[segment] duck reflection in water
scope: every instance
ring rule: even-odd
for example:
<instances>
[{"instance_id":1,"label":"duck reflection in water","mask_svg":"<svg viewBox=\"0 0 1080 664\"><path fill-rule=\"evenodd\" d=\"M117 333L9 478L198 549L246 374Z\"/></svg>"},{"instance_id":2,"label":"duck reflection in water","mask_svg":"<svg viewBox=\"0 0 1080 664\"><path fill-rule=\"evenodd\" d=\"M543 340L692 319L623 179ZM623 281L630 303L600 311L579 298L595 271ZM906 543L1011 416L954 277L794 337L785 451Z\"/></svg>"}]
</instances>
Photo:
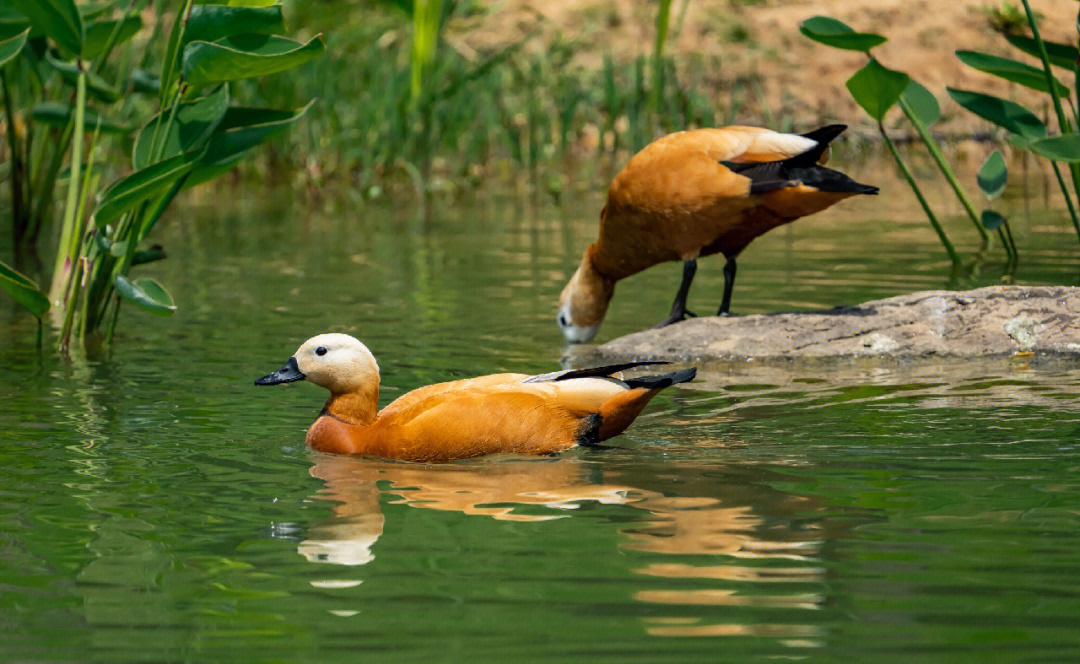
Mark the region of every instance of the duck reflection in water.
<instances>
[{"instance_id":1,"label":"duck reflection in water","mask_svg":"<svg viewBox=\"0 0 1080 664\"><path fill-rule=\"evenodd\" d=\"M737 623L712 624L701 618L687 617L681 606L739 607L813 610L823 608L824 596L813 587L824 581L821 553L824 542L849 529L856 519L833 520L825 517L826 506L815 499L779 491L767 485L770 473L759 468L749 470L696 461L672 462L669 469L680 478L677 485L646 463L605 465L571 456L549 459L496 457L456 464L420 465L337 455L319 455L310 472L326 484L316 497L335 502L332 518L311 523L297 551L310 561L359 566L374 560L373 547L384 532L385 519L380 506L381 493L397 496L396 503L424 509L452 511L506 521L535 522L561 518L584 502L620 505L646 514L619 528L625 549L660 554L662 559L632 570L656 583L643 582L633 599L649 604L672 606L677 616L654 615L643 619L648 633L664 636L760 635L792 639L812 646L817 627L801 624ZM694 579L695 589L686 589L686 582L665 583L661 579ZM700 565L700 556L722 556L714 565ZM695 556L694 563L671 561L671 555ZM683 495L666 495L675 485Z\"/></svg>"}]
</instances>

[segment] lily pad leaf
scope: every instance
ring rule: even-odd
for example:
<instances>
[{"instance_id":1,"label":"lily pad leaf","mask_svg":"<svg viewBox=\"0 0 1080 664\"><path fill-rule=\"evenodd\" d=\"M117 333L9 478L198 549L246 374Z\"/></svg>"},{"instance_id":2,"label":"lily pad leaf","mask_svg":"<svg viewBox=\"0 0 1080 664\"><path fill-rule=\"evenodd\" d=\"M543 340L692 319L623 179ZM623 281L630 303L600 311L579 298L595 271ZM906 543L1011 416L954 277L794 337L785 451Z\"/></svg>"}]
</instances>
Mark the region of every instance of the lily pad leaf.
<instances>
[{"instance_id":1,"label":"lily pad leaf","mask_svg":"<svg viewBox=\"0 0 1080 664\"><path fill-rule=\"evenodd\" d=\"M880 122L888 110L897 102L900 96L908 86L910 77L906 74L883 67L875 58L847 80L846 86L856 101L871 117Z\"/></svg>"},{"instance_id":2,"label":"lily pad leaf","mask_svg":"<svg viewBox=\"0 0 1080 664\"><path fill-rule=\"evenodd\" d=\"M940 107L935 97L930 91L913 79L911 79L901 96L905 103L909 106L916 118L926 126L930 126L939 119L941 114Z\"/></svg>"},{"instance_id":3,"label":"lily pad leaf","mask_svg":"<svg viewBox=\"0 0 1080 664\"><path fill-rule=\"evenodd\" d=\"M802 34L815 41L835 48L865 52L887 41L886 37L873 33L863 33L857 32L841 21L826 16L816 16L801 22L799 29Z\"/></svg>"},{"instance_id":4,"label":"lily pad leaf","mask_svg":"<svg viewBox=\"0 0 1080 664\"><path fill-rule=\"evenodd\" d=\"M978 186L988 198L993 199L1001 194L1007 184L1007 167L1004 159L1000 151L995 150L986 160L978 172L977 177Z\"/></svg>"},{"instance_id":5,"label":"lily pad leaf","mask_svg":"<svg viewBox=\"0 0 1080 664\"><path fill-rule=\"evenodd\" d=\"M102 228L147 199L167 188L183 177L194 167L195 163L202 154L204 150L193 150L156 163L119 179L103 191L93 217L98 228Z\"/></svg>"},{"instance_id":6,"label":"lily pad leaf","mask_svg":"<svg viewBox=\"0 0 1080 664\"><path fill-rule=\"evenodd\" d=\"M81 54L85 32L82 18L73 0L11 0L12 4L28 18L33 26L43 32L62 48L73 54Z\"/></svg>"},{"instance_id":7,"label":"lily pad leaf","mask_svg":"<svg viewBox=\"0 0 1080 664\"><path fill-rule=\"evenodd\" d=\"M132 161L135 169L145 168L155 161L171 157L187 151L205 146L225 114L230 100L228 86L222 86L217 90L205 97L189 102L181 103L177 109L174 120L167 128L165 120L172 115L172 107L166 109L159 114L151 117L138 134L132 150ZM154 133L159 132L156 149L160 156L154 159Z\"/></svg>"},{"instance_id":8,"label":"lily pad leaf","mask_svg":"<svg viewBox=\"0 0 1080 664\"><path fill-rule=\"evenodd\" d=\"M64 102L43 102L35 105L32 110L32 118L37 122L51 126L60 127L66 127L70 119L74 114L74 106ZM84 131L91 132L98 130L104 134L126 134L131 132L132 128L106 118L97 111L87 107L84 111Z\"/></svg>"},{"instance_id":9,"label":"lily pad leaf","mask_svg":"<svg viewBox=\"0 0 1080 664\"><path fill-rule=\"evenodd\" d=\"M95 21L87 25L81 55L82 59L93 59L103 54L115 30L116 36L112 42L114 46L125 42L130 39L142 29L143 25L142 19L138 16L130 16L124 19L116 20L105 20Z\"/></svg>"},{"instance_id":10,"label":"lily pad leaf","mask_svg":"<svg viewBox=\"0 0 1080 664\"><path fill-rule=\"evenodd\" d=\"M1034 141L1027 147L1034 153L1052 160L1073 163L1080 163L1080 135L1072 133Z\"/></svg>"},{"instance_id":11,"label":"lily pad leaf","mask_svg":"<svg viewBox=\"0 0 1080 664\"><path fill-rule=\"evenodd\" d=\"M251 7L208 4L193 5L182 40L183 44L195 41L213 42L223 38L241 34L281 34L285 32L285 23L281 6L276 4L264 7Z\"/></svg>"},{"instance_id":12,"label":"lily pad leaf","mask_svg":"<svg viewBox=\"0 0 1080 664\"><path fill-rule=\"evenodd\" d=\"M992 231L996 230L1005 224L1006 218L998 212L989 209L983 211L981 215L981 220L982 224L987 230Z\"/></svg>"},{"instance_id":13,"label":"lily pad leaf","mask_svg":"<svg viewBox=\"0 0 1080 664\"><path fill-rule=\"evenodd\" d=\"M1047 133L1046 125L1036 116L1025 108L1014 102L985 94L951 88L947 88L947 92L953 100L969 111L1009 131L1027 138L1043 138Z\"/></svg>"},{"instance_id":14,"label":"lily pad leaf","mask_svg":"<svg viewBox=\"0 0 1080 664\"><path fill-rule=\"evenodd\" d=\"M1074 46L1052 42L1044 41L1050 63L1054 65L1071 71L1080 55L1080 51ZM1006 39L1013 45L1025 53L1037 59L1041 59L1037 43L1033 38L1020 35L1006 35Z\"/></svg>"},{"instance_id":15,"label":"lily pad leaf","mask_svg":"<svg viewBox=\"0 0 1080 664\"><path fill-rule=\"evenodd\" d=\"M10 38L0 41L0 67L19 54L26 42L31 28L27 28L20 33Z\"/></svg>"},{"instance_id":16,"label":"lily pad leaf","mask_svg":"<svg viewBox=\"0 0 1080 664\"><path fill-rule=\"evenodd\" d=\"M164 316L171 316L177 308L171 296L160 283L153 279L148 277L139 278L132 281L119 274L114 278L114 287L119 295L139 307L153 314Z\"/></svg>"},{"instance_id":17,"label":"lily pad leaf","mask_svg":"<svg viewBox=\"0 0 1080 664\"><path fill-rule=\"evenodd\" d=\"M1049 88L1044 70L1015 60L974 51L958 50L956 55L963 63L975 69L1041 92L1049 92ZM1068 97L1070 93L1068 88L1055 78L1054 85L1056 93L1062 97Z\"/></svg>"},{"instance_id":18,"label":"lily pad leaf","mask_svg":"<svg viewBox=\"0 0 1080 664\"><path fill-rule=\"evenodd\" d=\"M0 287L8 293L34 316L41 319L50 308L50 304L48 299L32 280L0 261Z\"/></svg>"},{"instance_id":19,"label":"lily pad leaf","mask_svg":"<svg viewBox=\"0 0 1080 664\"><path fill-rule=\"evenodd\" d=\"M277 135L286 131L300 120L314 103L314 99L307 106L295 111L261 108L237 107L229 108L211 139L204 156L185 182L185 187L191 187L210 180L232 169L248 150Z\"/></svg>"},{"instance_id":20,"label":"lily pad leaf","mask_svg":"<svg viewBox=\"0 0 1080 664\"><path fill-rule=\"evenodd\" d=\"M289 39L272 35L245 34L226 38L213 42L198 41L192 42L184 49L182 69L184 80L194 86L207 85L273 74L299 66L321 55L325 50L325 45L320 34L303 44Z\"/></svg>"}]
</instances>

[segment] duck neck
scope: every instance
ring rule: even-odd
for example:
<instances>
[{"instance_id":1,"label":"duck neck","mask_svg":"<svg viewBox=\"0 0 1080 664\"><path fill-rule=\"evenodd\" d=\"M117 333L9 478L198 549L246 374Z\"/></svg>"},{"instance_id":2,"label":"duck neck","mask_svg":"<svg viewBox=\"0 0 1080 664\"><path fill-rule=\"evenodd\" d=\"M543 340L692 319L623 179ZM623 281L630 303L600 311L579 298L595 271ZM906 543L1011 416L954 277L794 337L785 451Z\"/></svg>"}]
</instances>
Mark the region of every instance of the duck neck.
<instances>
[{"instance_id":1,"label":"duck neck","mask_svg":"<svg viewBox=\"0 0 1080 664\"><path fill-rule=\"evenodd\" d=\"M371 425L377 417L378 403L378 384L353 392L332 394L322 411L341 421L355 425Z\"/></svg>"}]
</instances>

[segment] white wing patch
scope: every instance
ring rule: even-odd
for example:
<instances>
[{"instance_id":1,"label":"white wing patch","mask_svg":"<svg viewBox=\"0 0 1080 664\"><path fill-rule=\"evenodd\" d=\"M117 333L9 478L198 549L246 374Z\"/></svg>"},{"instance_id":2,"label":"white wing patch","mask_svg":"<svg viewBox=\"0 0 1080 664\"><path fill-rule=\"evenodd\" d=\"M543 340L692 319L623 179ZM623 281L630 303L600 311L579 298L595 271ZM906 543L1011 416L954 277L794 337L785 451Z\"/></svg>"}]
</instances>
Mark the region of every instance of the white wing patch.
<instances>
[{"instance_id":1,"label":"white wing patch","mask_svg":"<svg viewBox=\"0 0 1080 664\"><path fill-rule=\"evenodd\" d=\"M818 142L800 135L782 133L766 130L752 135L752 140L744 152L759 153L777 153L789 157L800 154L816 146Z\"/></svg>"}]
</instances>

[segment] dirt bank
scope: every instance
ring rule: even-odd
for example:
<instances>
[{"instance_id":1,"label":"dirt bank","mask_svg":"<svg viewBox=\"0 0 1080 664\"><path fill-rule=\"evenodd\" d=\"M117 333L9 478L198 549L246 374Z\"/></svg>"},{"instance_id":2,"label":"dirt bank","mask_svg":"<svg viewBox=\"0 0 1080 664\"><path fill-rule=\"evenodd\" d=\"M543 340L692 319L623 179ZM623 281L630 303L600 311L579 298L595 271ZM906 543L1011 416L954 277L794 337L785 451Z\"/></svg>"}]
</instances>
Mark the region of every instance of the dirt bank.
<instances>
[{"instance_id":1,"label":"dirt bank","mask_svg":"<svg viewBox=\"0 0 1080 664\"><path fill-rule=\"evenodd\" d=\"M666 52L678 57L700 54L721 59L714 81L716 95L743 97L744 103L737 120L760 125L771 116L778 122L786 117L800 126L829 121L842 121L869 132L869 122L844 89L844 83L865 61L863 54L833 50L813 43L798 32L798 23L814 15L827 15L844 21L857 30L877 32L890 39L874 53L885 65L906 71L926 86L943 102L944 115L936 130L948 133L984 132L989 126L947 100L945 86L973 89L1015 99L1044 114L1046 96L969 69L953 56L956 49L976 50L1030 60L1010 46L994 28L990 8L1003 6L997 0L756 0L695 0L686 4L678 0L672 6L671 38ZM454 27L457 37L474 48L485 48L518 40L531 33L538 32L529 47L538 52L556 41L568 42L575 50L575 61L585 67L597 67L606 52L625 62L652 50L656 4L629 0L571 0L557 3L537 0L500 0ZM1044 39L1075 44L1076 0L1032 0L1033 9L1044 17L1041 23Z\"/></svg>"}]
</instances>

